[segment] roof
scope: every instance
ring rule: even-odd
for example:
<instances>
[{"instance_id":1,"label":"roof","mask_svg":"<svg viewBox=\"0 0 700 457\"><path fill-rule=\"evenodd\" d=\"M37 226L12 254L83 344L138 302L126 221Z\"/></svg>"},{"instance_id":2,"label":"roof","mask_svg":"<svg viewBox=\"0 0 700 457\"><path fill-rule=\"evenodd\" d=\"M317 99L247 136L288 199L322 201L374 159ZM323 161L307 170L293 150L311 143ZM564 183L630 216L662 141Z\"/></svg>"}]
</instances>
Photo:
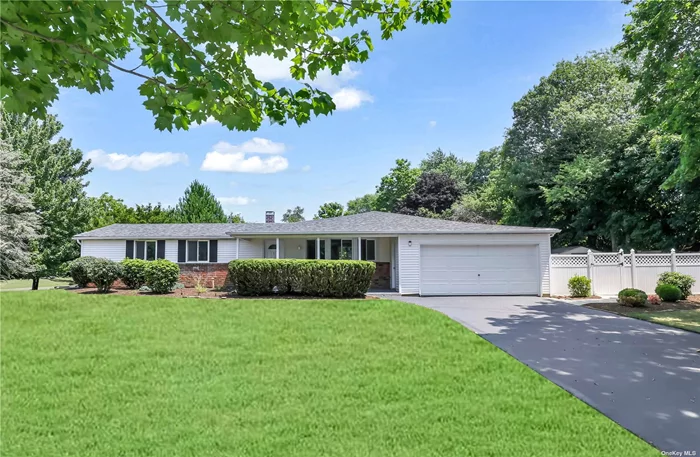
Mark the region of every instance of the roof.
<instances>
[{"instance_id":1,"label":"roof","mask_svg":"<svg viewBox=\"0 0 700 457\"><path fill-rule=\"evenodd\" d=\"M244 223L238 224L230 223L210 224L194 223L172 224L115 224L76 235L74 239L173 239L196 238L224 238L242 236L271 235L275 236L290 235L364 234L371 235L422 234L529 234L536 233L551 234L558 233L558 229L479 224L428 218L398 214L372 211L348 216L291 223Z\"/></svg>"},{"instance_id":2,"label":"roof","mask_svg":"<svg viewBox=\"0 0 700 457\"><path fill-rule=\"evenodd\" d=\"M582 246L569 246L565 247L561 247L552 249L551 252L552 254L571 255L586 255L589 249L594 253L600 252L600 251Z\"/></svg>"}]
</instances>

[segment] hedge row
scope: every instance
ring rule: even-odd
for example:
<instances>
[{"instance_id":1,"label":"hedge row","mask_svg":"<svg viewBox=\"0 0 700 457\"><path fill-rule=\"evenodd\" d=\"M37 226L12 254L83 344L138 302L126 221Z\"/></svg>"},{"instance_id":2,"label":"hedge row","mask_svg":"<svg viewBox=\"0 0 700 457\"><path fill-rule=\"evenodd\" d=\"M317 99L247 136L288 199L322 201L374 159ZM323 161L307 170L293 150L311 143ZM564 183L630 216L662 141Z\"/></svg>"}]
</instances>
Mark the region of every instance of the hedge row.
<instances>
[{"instance_id":1,"label":"hedge row","mask_svg":"<svg viewBox=\"0 0 700 457\"><path fill-rule=\"evenodd\" d=\"M230 261L229 266L229 275L234 291L243 296L259 296L281 294L294 294L310 296L344 298L365 296L370 286L372 277L376 267L373 262L365 261L341 260L246 259Z\"/></svg>"},{"instance_id":2,"label":"hedge row","mask_svg":"<svg viewBox=\"0 0 700 457\"><path fill-rule=\"evenodd\" d=\"M90 283L94 283L100 293L109 291L117 279L121 279L125 286L131 289L137 289L145 285L155 293L166 293L172 291L179 279L180 268L176 263L162 259L154 261L147 261L136 259L125 259L120 263L106 259L86 256L77 259L71 263L69 270L73 281L81 287L85 287Z\"/></svg>"}]
</instances>

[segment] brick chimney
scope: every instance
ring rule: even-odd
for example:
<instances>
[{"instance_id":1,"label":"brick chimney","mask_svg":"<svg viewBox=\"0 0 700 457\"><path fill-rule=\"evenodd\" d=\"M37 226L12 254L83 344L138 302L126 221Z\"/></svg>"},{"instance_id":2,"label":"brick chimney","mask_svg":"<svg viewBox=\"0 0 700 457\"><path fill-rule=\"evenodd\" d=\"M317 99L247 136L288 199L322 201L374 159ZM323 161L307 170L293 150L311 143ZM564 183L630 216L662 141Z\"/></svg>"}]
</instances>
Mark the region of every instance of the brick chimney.
<instances>
[{"instance_id":1,"label":"brick chimney","mask_svg":"<svg viewBox=\"0 0 700 457\"><path fill-rule=\"evenodd\" d=\"M266 211L265 216L265 223L275 223L275 212L273 211Z\"/></svg>"}]
</instances>

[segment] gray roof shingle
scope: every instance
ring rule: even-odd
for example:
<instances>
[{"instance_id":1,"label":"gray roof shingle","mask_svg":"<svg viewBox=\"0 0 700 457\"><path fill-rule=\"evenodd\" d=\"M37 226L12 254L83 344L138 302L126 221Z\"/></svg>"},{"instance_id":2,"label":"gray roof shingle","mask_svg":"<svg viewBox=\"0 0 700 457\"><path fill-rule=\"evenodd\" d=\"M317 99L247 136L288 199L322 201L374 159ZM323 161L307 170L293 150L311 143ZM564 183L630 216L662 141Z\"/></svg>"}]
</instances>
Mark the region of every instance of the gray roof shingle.
<instances>
[{"instance_id":1,"label":"gray roof shingle","mask_svg":"<svg viewBox=\"0 0 700 457\"><path fill-rule=\"evenodd\" d=\"M214 224L191 223L177 224L115 224L76 235L74 239L169 239L202 238L211 239L241 236L274 235L373 234L381 235L404 234L445 234L552 233L558 233L557 229L478 224L437 219L374 211L334 218L288 223L254 223L232 224L226 223Z\"/></svg>"}]
</instances>

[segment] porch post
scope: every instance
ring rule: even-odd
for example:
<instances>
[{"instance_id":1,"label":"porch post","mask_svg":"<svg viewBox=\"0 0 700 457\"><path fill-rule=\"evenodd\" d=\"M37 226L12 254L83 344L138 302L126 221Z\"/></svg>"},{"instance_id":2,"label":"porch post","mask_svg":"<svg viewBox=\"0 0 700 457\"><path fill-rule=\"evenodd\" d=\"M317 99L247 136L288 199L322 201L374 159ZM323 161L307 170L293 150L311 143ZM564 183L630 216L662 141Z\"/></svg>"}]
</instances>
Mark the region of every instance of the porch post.
<instances>
[{"instance_id":1,"label":"porch post","mask_svg":"<svg viewBox=\"0 0 700 457\"><path fill-rule=\"evenodd\" d=\"M320 259L320 238L317 237L316 242L316 259Z\"/></svg>"},{"instance_id":2,"label":"porch post","mask_svg":"<svg viewBox=\"0 0 700 457\"><path fill-rule=\"evenodd\" d=\"M361 260L362 251L361 244L361 237L358 237L357 240L358 246L357 253L357 260Z\"/></svg>"},{"instance_id":3,"label":"porch post","mask_svg":"<svg viewBox=\"0 0 700 457\"><path fill-rule=\"evenodd\" d=\"M280 259L280 239L278 238L276 238L276 259Z\"/></svg>"},{"instance_id":4,"label":"porch post","mask_svg":"<svg viewBox=\"0 0 700 457\"><path fill-rule=\"evenodd\" d=\"M236 238L236 259L239 259L240 257L240 238Z\"/></svg>"}]
</instances>

